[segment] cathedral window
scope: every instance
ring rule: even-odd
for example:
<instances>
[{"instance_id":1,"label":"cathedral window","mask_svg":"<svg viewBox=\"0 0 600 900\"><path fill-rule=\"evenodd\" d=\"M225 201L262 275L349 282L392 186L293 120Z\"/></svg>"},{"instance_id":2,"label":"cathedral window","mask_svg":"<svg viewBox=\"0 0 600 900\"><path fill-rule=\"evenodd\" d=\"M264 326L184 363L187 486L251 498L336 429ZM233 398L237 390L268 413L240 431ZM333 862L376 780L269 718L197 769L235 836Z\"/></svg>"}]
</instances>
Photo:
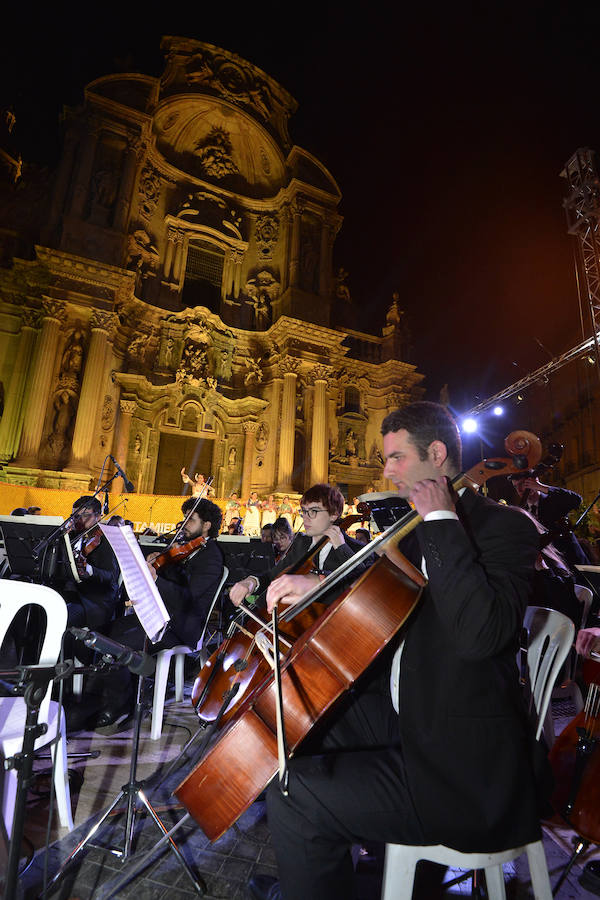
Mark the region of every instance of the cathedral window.
<instances>
[{"instance_id":1,"label":"cathedral window","mask_svg":"<svg viewBox=\"0 0 600 900\"><path fill-rule=\"evenodd\" d=\"M203 241L189 244L186 264L185 277L182 298L183 305L191 307L202 306L217 314L220 310L221 291L224 261L224 251L213 244Z\"/></svg>"}]
</instances>

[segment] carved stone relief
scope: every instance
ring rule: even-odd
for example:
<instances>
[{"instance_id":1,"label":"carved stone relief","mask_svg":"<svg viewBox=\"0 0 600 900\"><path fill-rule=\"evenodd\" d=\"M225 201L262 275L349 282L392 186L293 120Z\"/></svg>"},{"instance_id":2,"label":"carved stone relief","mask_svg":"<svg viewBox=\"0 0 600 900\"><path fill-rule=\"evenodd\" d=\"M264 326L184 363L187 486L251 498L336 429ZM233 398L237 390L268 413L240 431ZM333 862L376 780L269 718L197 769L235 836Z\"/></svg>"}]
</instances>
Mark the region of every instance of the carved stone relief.
<instances>
[{"instance_id":1,"label":"carved stone relief","mask_svg":"<svg viewBox=\"0 0 600 900\"><path fill-rule=\"evenodd\" d=\"M229 135L224 129L214 125L207 135L197 143L193 155L200 165L201 170L208 176L220 179L228 175L238 173L238 168L232 157L232 145Z\"/></svg>"},{"instance_id":2,"label":"carved stone relief","mask_svg":"<svg viewBox=\"0 0 600 900\"><path fill-rule=\"evenodd\" d=\"M137 229L128 236L126 268L131 271L136 271L143 277L147 277L150 272L154 272L158 269L160 260L157 248L153 245L150 237L144 229Z\"/></svg>"},{"instance_id":3,"label":"carved stone relief","mask_svg":"<svg viewBox=\"0 0 600 900\"><path fill-rule=\"evenodd\" d=\"M162 184L162 177L154 168L150 163L146 163L141 173L138 189L139 197L139 213L143 220L149 221L154 213L159 201Z\"/></svg>"},{"instance_id":4,"label":"carved stone relief","mask_svg":"<svg viewBox=\"0 0 600 900\"><path fill-rule=\"evenodd\" d=\"M265 260L270 260L273 255L274 249L277 243L279 234L279 221L277 216L273 214L266 214L261 216L257 219L255 231L256 241L258 251L261 258Z\"/></svg>"}]
</instances>

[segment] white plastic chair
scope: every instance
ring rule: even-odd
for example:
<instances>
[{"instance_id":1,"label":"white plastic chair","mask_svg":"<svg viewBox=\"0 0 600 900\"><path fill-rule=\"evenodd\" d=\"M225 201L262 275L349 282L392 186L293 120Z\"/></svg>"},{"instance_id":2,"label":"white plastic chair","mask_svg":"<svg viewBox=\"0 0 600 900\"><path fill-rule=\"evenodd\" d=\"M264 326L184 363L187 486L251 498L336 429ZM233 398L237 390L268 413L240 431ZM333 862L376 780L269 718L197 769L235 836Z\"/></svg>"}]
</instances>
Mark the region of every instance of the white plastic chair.
<instances>
[{"instance_id":1,"label":"white plastic chair","mask_svg":"<svg viewBox=\"0 0 600 900\"><path fill-rule=\"evenodd\" d=\"M224 566L222 576L209 608L204 628L195 648L183 645L176 646L162 650L157 654L155 671L151 729L151 740L157 740L161 738L165 699L171 660L175 656L175 699L177 703L183 700L184 688L184 666L185 656L201 650L203 643L209 618L229 574L228 568Z\"/></svg>"},{"instance_id":2,"label":"white plastic chair","mask_svg":"<svg viewBox=\"0 0 600 900\"><path fill-rule=\"evenodd\" d=\"M59 658L61 642L67 623L67 611L64 599L50 587L11 580L3 580L0 592L0 646L4 640L7 630L20 609L31 604L45 609L47 621L45 636L38 661L39 665L54 666ZM73 825L67 767L65 713L58 702L51 700L52 684L51 682L39 710L38 723L47 723L47 732L37 739L34 746L36 750L54 741L59 731L60 735L58 742L52 745L52 758L56 757L54 785L60 822L63 827L73 830ZM5 759L13 756L22 749L26 719L26 705L23 697L0 697L0 748ZM17 772L13 769L5 771L2 801L2 813L8 837L11 833L17 788Z\"/></svg>"},{"instance_id":3,"label":"white plastic chair","mask_svg":"<svg viewBox=\"0 0 600 900\"><path fill-rule=\"evenodd\" d=\"M552 900L552 892L542 840L496 853L462 853L443 845L415 846L396 844L386 844L382 900L411 900L416 866L421 859L465 870L484 870L489 900L505 900L506 896L502 865L517 858L523 853L527 855L534 897L538 900ZM528 607L523 621L527 634L527 665L529 677L530 708L538 723L536 739L541 735L555 679L572 646L574 635L574 625L568 617L556 611L540 607Z\"/></svg>"},{"instance_id":4,"label":"white plastic chair","mask_svg":"<svg viewBox=\"0 0 600 900\"><path fill-rule=\"evenodd\" d=\"M574 588L576 596L582 607L581 621L580 628L585 628L586 626L589 613L593 597L592 591L589 587L575 583Z\"/></svg>"}]
</instances>

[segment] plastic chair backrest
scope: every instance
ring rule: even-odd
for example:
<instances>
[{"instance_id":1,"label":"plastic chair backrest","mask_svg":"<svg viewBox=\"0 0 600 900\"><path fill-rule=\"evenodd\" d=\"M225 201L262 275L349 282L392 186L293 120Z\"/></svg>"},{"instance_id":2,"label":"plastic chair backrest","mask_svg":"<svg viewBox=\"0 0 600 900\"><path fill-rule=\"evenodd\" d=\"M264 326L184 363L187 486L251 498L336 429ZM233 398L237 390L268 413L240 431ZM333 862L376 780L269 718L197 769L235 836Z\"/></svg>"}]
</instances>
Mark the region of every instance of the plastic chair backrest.
<instances>
[{"instance_id":1,"label":"plastic chair backrest","mask_svg":"<svg viewBox=\"0 0 600 900\"><path fill-rule=\"evenodd\" d=\"M222 589L229 575L229 569L224 565L222 576L219 583L212 600L207 614L203 630L195 648L197 652L202 649L205 636L210 616L220 595Z\"/></svg>"},{"instance_id":2,"label":"plastic chair backrest","mask_svg":"<svg viewBox=\"0 0 600 900\"><path fill-rule=\"evenodd\" d=\"M580 622L580 628L586 628L587 620L593 597L592 591L589 587L575 583L574 590L578 600L582 606L582 610Z\"/></svg>"},{"instance_id":3,"label":"plastic chair backrest","mask_svg":"<svg viewBox=\"0 0 600 900\"><path fill-rule=\"evenodd\" d=\"M4 639L8 629L20 609L29 605L37 605L46 611L46 629L38 661L38 665L54 666L59 658L62 639L67 623L67 608L64 599L54 590L46 586L22 582L4 578L0 592L0 647ZM40 707L39 721L46 721L52 686L52 682Z\"/></svg>"},{"instance_id":4,"label":"plastic chair backrest","mask_svg":"<svg viewBox=\"0 0 600 900\"><path fill-rule=\"evenodd\" d=\"M527 663L529 678L529 710L537 722L536 740L539 740L556 678L573 644L575 628L571 620L565 615L555 610L543 607L529 606L526 611L523 623L527 633Z\"/></svg>"}]
</instances>

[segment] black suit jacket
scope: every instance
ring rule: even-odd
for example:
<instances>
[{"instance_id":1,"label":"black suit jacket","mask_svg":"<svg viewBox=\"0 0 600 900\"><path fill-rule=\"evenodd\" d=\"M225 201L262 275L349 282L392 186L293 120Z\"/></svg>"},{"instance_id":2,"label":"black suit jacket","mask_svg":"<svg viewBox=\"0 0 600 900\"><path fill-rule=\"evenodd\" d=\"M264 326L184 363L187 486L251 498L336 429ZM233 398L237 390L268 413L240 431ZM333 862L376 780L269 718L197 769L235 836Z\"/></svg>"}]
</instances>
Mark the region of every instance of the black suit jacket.
<instances>
[{"instance_id":1,"label":"black suit jacket","mask_svg":"<svg viewBox=\"0 0 600 900\"><path fill-rule=\"evenodd\" d=\"M156 580L157 587L171 617L165 637L159 647L183 644L195 648L204 627L209 609L223 572L223 558L220 547L215 539L207 540L205 547L197 551L181 564L174 564L163 569Z\"/></svg>"},{"instance_id":2,"label":"black suit jacket","mask_svg":"<svg viewBox=\"0 0 600 900\"><path fill-rule=\"evenodd\" d=\"M576 509L581 505L582 497L575 492L562 488L551 486L547 494L540 493L538 501L538 508L537 517L542 524L551 531L561 524L561 520L567 517L568 513ZM561 536L553 535L553 543L568 563L572 566L579 564L589 564L589 559L572 531L569 531Z\"/></svg>"},{"instance_id":3,"label":"black suit jacket","mask_svg":"<svg viewBox=\"0 0 600 900\"><path fill-rule=\"evenodd\" d=\"M119 602L119 587L118 583L119 571L117 560L108 540L103 535L97 547L91 551L85 560L92 567L92 575L84 576L79 584L73 581L67 583L63 591L66 600L74 596L81 604L85 610L86 625L91 629L102 629L112 620Z\"/></svg>"},{"instance_id":4,"label":"black suit jacket","mask_svg":"<svg viewBox=\"0 0 600 900\"><path fill-rule=\"evenodd\" d=\"M427 566L428 584L405 630L405 643L401 659L399 726L408 782L427 842L447 844L463 851L495 851L537 839L539 834L536 792L530 759L531 736L519 687L515 656L537 552L538 534L531 521L519 512L468 491L458 500L459 521L444 520L421 523L416 534Z\"/></svg>"}]
</instances>

